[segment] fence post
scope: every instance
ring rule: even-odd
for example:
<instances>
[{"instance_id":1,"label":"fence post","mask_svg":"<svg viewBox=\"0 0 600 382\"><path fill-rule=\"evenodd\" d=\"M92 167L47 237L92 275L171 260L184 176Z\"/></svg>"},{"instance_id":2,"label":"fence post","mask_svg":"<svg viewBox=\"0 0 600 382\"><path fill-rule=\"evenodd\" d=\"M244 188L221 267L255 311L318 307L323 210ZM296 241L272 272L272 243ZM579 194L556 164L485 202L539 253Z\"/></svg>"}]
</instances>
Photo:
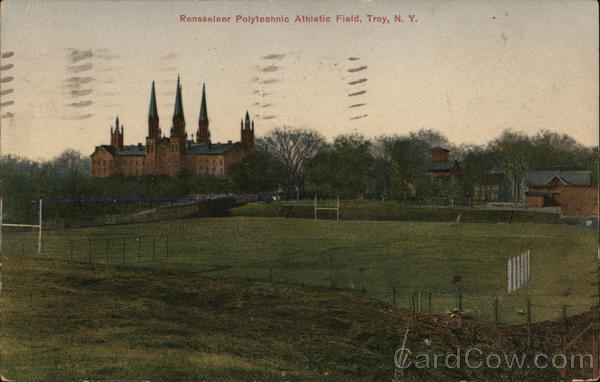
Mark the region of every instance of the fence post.
<instances>
[{"instance_id":1,"label":"fence post","mask_svg":"<svg viewBox=\"0 0 600 382\"><path fill-rule=\"evenodd\" d=\"M459 289L458 296L458 304L459 314L462 318L463 307L462 309L462 293Z\"/></svg>"},{"instance_id":2,"label":"fence post","mask_svg":"<svg viewBox=\"0 0 600 382\"><path fill-rule=\"evenodd\" d=\"M428 300L429 314L432 314L432 293L430 290L428 293Z\"/></svg>"},{"instance_id":3,"label":"fence post","mask_svg":"<svg viewBox=\"0 0 600 382\"><path fill-rule=\"evenodd\" d=\"M418 312L421 313L422 313L422 291L418 291Z\"/></svg>"},{"instance_id":4,"label":"fence post","mask_svg":"<svg viewBox=\"0 0 600 382\"><path fill-rule=\"evenodd\" d=\"M531 319L531 299L527 299L527 333L528 341L528 345L530 348L532 344Z\"/></svg>"},{"instance_id":5,"label":"fence post","mask_svg":"<svg viewBox=\"0 0 600 382\"><path fill-rule=\"evenodd\" d=\"M494 308L494 320L497 325L499 322L499 304L498 297L495 297L494 304L493 302Z\"/></svg>"},{"instance_id":6,"label":"fence post","mask_svg":"<svg viewBox=\"0 0 600 382\"><path fill-rule=\"evenodd\" d=\"M415 315L415 292L413 291L411 291L411 316L414 317Z\"/></svg>"},{"instance_id":7,"label":"fence post","mask_svg":"<svg viewBox=\"0 0 600 382\"><path fill-rule=\"evenodd\" d=\"M70 262L73 262L73 257L74 243L72 239L70 242Z\"/></svg>"},{"instance_id":8,"label":"fence post","mask_svg":"<svg viewBox=\"0 0 600 382\"><path fill-rule=\"evenodd\" d=\"M362 287L362 296L365 297L367 293L367 291L365 287Z\"/></svg>"},{"instance_id":9,"label":"fence post","mask_svg":"<svg viewBox=\"0 0 600 382\"><path fill-rule=\"evenodd\" d=\"M141 262L141 237L136 238L138 239L138 262Z\"/></svg>"},{"instance_id":10,"label":"fence post","mask_svg":"<svg viewBox=\"0 0 600 382\"><path fill-rule=\"evenodd\" d=\"M562 345L563 349L566 347L567 341L568 326L567 319L567 308L564 304L562 308L563 328Z\"/></svg>"}]
</instances>

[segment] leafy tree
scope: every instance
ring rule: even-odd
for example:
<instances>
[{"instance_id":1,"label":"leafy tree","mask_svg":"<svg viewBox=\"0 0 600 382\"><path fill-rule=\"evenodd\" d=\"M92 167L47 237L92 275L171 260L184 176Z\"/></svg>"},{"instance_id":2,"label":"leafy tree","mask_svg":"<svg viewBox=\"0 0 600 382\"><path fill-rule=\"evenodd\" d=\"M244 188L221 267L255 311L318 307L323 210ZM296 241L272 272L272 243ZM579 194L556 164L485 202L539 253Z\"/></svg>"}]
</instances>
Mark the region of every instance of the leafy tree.
<instances>
[{"instance_id":1,"label":"leafy tree","mask_svg":"<svg viewBox=\"0 0 600 382\"><path fill-rule=\"evenodd\" d=\"M324 139L321 134L314 130L294 128L284 126L270 131L268 135L262 139L262 145L266 147L276 155L276 156L285 166L288 178L288 189L293 189L296 198L299 198L304 186L305 164L326 146Z\"/></svg>"},{"instance_id":2,"label":"leafy tree","mask_svg":"<svg viewBox=\"0 0 600 382\"><path fill-rule=\"evenodd\" d=\"M258 150L253 153L233 171L232 179L236 190L243 192L256 193L266 193L276 191L281 185L286 183L286 170L282 162L277 159L273 154L265 150Z\"/></svg>"}]
</instances>

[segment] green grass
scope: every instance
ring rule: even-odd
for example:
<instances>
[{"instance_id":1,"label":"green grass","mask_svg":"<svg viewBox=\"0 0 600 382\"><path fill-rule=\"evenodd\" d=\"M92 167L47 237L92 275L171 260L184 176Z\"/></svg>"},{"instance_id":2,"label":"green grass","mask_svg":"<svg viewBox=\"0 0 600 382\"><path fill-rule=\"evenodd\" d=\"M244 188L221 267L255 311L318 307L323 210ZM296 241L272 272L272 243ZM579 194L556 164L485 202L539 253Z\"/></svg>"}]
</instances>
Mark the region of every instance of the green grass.
<instances>
[{"instance_id":1,"label":"green grass","mask_svg":"<svg viewBox=\"0 0 600 382\"><path fill-rule=\"evenodd\" d=\"M23 259L3 257L0 334L2 341L0 374L20 382L39 381L114 380L185 381L359 381L391 380L393 374L393 353L402 341L411 314L383 302L319 288L291 287L287 284L208 279L190 269L168 270L138 265L107 265ZM533 326L533 349L526 350L526 328L468 322L459 330L450 330L436 317L417 315L411 324L407 344L411 350L444 353L475 346L490 352L503 351L554 354L560 345L562 323L544 322ZM407 370L406 381L469 380L556 380L557 372L552 368L540 370L465 369L430 368ZM569 338L573 338L591 322L589 314L569 318ZM578 352L589 352L590 338L585 338L572 349Z\"/></svg>"},{"instance_id":2,"label":"green grass","mask_svg":"<svg viewBox=\"0 0 600 382\"><path fill-rule=\"evenodd\" d=\"M534 223L547 224L568 223L575 224L572 220L560 218L557 214L522 210L503 210L450 207L424 207L410 206L395 202L346 202L340 202L340 217L344 220L369 220L384 221L388 220L422 222L455 222L460 214L460 221L468 223ZM277 203L253 202L231 210L232 215L238 216L309 218L314 219L314 205L310 203ZM318 216L322 219L330 219L335 218L335 211L319 211ZM324 203L319 201L319 206L335 207L335 203L330 202Z\"/></svg>"},{"instance_id":3,"label":"green grass","mask_svg":"<svg viewBox=\"0 0 600 382\"><path fill-rule=\"evenodd\" d=\"M368 297L391 302L396 288L396 304L409 309L412 291L423 291L421 301L422 311L429 311L427 295L431 290L433 312L443 312L457 306L457 286L451 283L453 276L460 275L464 307L474 319L490 321L494 319L492 304L494 298L499 297L501 322L523 323L525 319L518 311L526 309L527 299L532 299L533 321L559 317L565 303L570 313L586 311L594 304L597 237L595 232L571 226L550 224L513 224L369 221L315 221L304 219L234 217L230 218L205 218L46 232L42 258L87 262L129 263L143 267L169 271L183 271L209 278L272 281L282 284L307 285L338 289L361 296L364 287ZM506 259L518 254L523 248L531 251L532 281L512 296L506 295ZM4 255L19 257L36 257L34 234L5 234Z\"/></svg>"}]
</instances>

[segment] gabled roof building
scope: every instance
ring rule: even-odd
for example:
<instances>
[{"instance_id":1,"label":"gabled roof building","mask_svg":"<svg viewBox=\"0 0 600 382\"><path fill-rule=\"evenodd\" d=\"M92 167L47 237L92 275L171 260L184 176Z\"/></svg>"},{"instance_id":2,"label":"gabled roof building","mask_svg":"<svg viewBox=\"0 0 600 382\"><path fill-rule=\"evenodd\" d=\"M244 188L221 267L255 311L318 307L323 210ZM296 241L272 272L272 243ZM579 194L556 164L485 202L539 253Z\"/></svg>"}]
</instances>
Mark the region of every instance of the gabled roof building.
<instances>
[{"instance_id":1,"label":"gabled roof building","mask_svg":"<svg viewBox=\"0 0 600 382\"><path fill-rule=\"evenodd\" d=\"M99 177L158 175L173 177L183 174L198 175L228 175L254 149L254 123L247 112L241 123L240 142L212 143L208 116L206 90L203 84L198 124L195 135L188 139L182 100L182 88L178 77L174 110L168 137L163 133L159 123L155 86L152 81L148 117L148 133L144 144L124 145L124 128L117 115L114 127L110 127L110 144L97 146L91 156L92 175Z\"/></svg>"}]
</instances>

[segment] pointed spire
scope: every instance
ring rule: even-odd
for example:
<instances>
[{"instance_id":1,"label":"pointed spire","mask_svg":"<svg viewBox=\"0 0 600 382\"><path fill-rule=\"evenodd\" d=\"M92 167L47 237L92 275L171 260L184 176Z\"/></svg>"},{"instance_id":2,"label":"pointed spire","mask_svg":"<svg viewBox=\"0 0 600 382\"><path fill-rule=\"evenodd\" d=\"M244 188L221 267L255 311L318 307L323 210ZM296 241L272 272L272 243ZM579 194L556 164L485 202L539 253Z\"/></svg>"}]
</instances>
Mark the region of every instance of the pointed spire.
<instances>
[{"instance_id":1,"label":"pointed spire","mask_svg":"<svg viewBox=\"0 0 600 382\"><path fill-rule=\"evenodd\" d=\"M151 95L149 109L149 118L151 118L158 117L157 106L155 91L155 83L156 82L152 81Z\"/></svg>"},{"instance_id":2,"label":"pointed spire","mask_svg":"<svg viewBox=\"0 0 600 382\"><path fill-rule=\"evenodd\" d=\"M179 76L178 75L177 84L176 97L173 117L179 117L183 118L184 116L181 91L180 80Z\"/></svg>"},{"instance_id":3,"label":"pointed spire","mask_svg":"<svg viewBox=\"0 0 600 382\"><path fill-rule=\"evenodd\" d=\"M248 124L249 126L250 120L250 119L248 111L247 110L245 117L246 124Z\"/></svg>"},{"instance_id":4,"label":"pointed spire","mask_svg":"<svg viewBox=\"0 0 600 382\"><path fill-rule=\"evenodd\" d=\"M114 132L115 134L119 134L120 133L119 130L119 119L117 114L116 119L115 128Z\"/></svg>"},{"instance_id":5,"label":"pointed spire","mask_svg":"<svg viewBox=\"0 0 600 382\"><path fill-rule=\"evenodd\" d=\"M204 121L208 121L207 109L206 100L205 88L205 84L203 84L202 92L201 105L199 119L201 122Z\"/></svg>"}]
</instances>

